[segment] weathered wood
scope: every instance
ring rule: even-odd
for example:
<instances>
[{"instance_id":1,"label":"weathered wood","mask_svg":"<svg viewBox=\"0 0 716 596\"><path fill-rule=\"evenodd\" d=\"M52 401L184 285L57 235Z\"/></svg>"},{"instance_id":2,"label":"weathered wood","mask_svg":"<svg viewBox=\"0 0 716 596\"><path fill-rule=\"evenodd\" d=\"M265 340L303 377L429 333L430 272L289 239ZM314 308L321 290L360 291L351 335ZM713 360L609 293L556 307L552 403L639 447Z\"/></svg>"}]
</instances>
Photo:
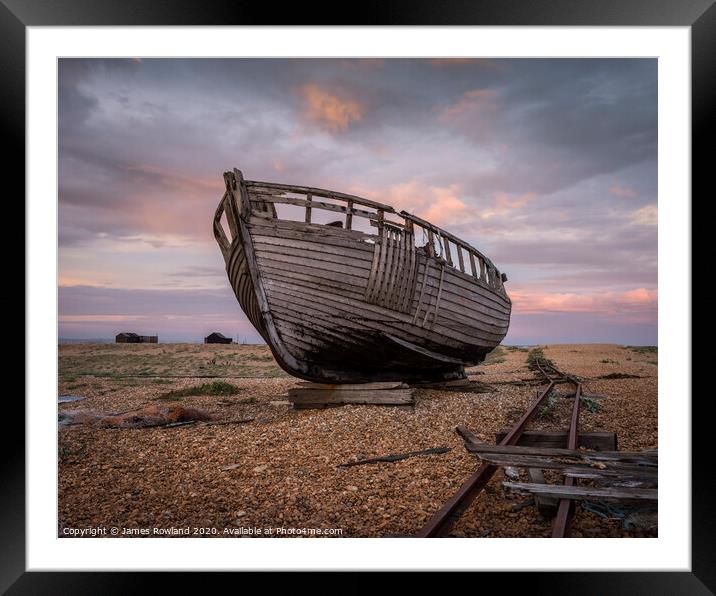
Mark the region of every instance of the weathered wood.
<instances>
[{"instance_id":1,"label":"weathered wood","mask_svg":"<svg viewBox=\"0 0 716 596\"><path fill-rule=\"evenodd\" d=\"M468 441L465 446L472 452L478 453L534 456L553 457L589 461L611 461L627 463L637 463L641 465L651 465L656 466L658 462L658 454L653 452L598 451L589 451L541 447L528 447L512 445L497 445L485 444Z\"/></svg>"},{"instance_id":2,"label":"weathered wood","mask_svg":"<svg viewBox=\"0 0 716 596\"><path fill-rule=\"evenodd\" d=\"M534 497L535 504L540 514L547 519L556 516L559 500L551 496L536 494ZM530 483L537 484L545 484L546 481L542 470L537 468L529 468L527 470Z\"/></svg>"},{"instance_id":3,"label":"weathered wood","mask_svg":"<svg viewBox=\"0 0 716 596\"><path fill-rule=\"evenodd\" d=\"M518 446L552 447L561 448L566 448L568 435L568 431L525 431L517 443ZM617 438L616 433L610 432L584 432L578 434L579 448L603 451L617 451ZM495 443L500 443L508 431L504 430L495 434Z\"/></svg>"},{"instance_id":4,"label":"weathered wood","mask_svg":"<svg viewBox=\"0 0 716 596\"><path fill-rule=\"evenodd\" d=\"M347 203L347 210L345 222L345 229L350 230L352 229L352 222L354 203L353 199L349 199Z\"/></svg>"},{"instance_id":5,"label":"weathered wood","mask_svg":"<svg viewBox=\"0 0 716 596\"><path fill-rule=\"evenodd\" d=\"M305 222L311 224L312 208L312 197L311 193L306 194L305 209Z\"/></svg>"},{"instance_id":6,"label":"weathered wood","mask_svg":"<svg viewBox=\"0 0 716 596\"><path fill-rule=\"evenodd\" d=\"M310 218L310 210L314 209L318 209L348 214L348 207L346 206L318 201L299 198L266 195L262 197L260 202L271 203L286 204L305 207L309 212L307 216ZM352 207L350 213L371 220L379 220L379 214ZM309 218L305 223L311 223Z\"/></svg>"},{"instance_id":7,"label":"weathered wood","mask_svg":"<svg viewBox=\"0 0 716 596\"><path fill-rule=\"evenodd\" d=\"M593 465L589 462L581 463L573 459L561 459L537 456L506 454L480 454L480 458L493 464L505 467L529 468L563 470L569 470L570 474L564 475L576 477L577 472L598 474L602 469ZM600 462L604 465L604 469L615 474L643 477L655 477L658 473L658 468L654 466L644 466L635 464L610 461L606 463Z\"/></svg>"},{"instance_id":8,"label":"weathered wood","mask_svg":"<svg viewBox=\"0 0 716 596\"><path fill-rule=\"evenodd\" d=\"M398 454L394 454L369 458L352 461L341 464L337 467L350 467L362 465L387 462L390 463L403 460L414 457L446 453L451 451L451 448L444 447L440 447Z\"/></svg>"},{"instance_id":9,"label":"weathered wood","mask_svg":"<svg viewBox=\"0 0 716 596\"><path fill-rule=\"evenodd\" d=\"M429 235L433 232L437 233L441 236L450 240L458 245L465 247L470 252L472 252L481 259L491 264L491 261L476 248L465 241L442 229L427 221L405 211L401 211L400 215L406 219L418 224L418 225L427 230Z\"/></svg>"},{"instance_id":10,"label":"weathered wood","mask_svg":"<svg viewBox=\"0 0 716 596\"><path fill-rule=\"evenodd\" d=\"M301 381L297 383L299 389L307 389L326 390L335 392L354 391L389 390L387 389L405 389L409 386L401 381L391 382L382 382L351 384L324 384Z\"/></svg>"},{"instance_id":11,"label":"weathered wood","mask_svg":"<svg viewBox=\"0 0 716 596\"><path fill-rule=\"evenodd\" d=\"M471 272L473 277L477 279L479 277L475 261L475 256L473 252L469 250L469 257L471 268Z\"/></svg>"},{"instance_id":12,"label":"weathered wood","mask_svg":"<svg viewBox=\"0 0 716 596\"><path fill-rule=\"evenodd\" d=\"M643 488L607 487L571 486L563 485L522 483L518 482L502 482L505 487L518 491L554 497L561 499L583 500L588 499L627 500L645 500L654 501L658 500L658 490Z\"/></svg>"},{"instance_id":13,"label":"weathered wood","mask_svg":"<svg viewBox=\"0 0 716 596\"><path fill-rule=\"evenodd\" d=\"M311 187L265 182L247 180L246 185L248 188L259 187L270 189L277 189L296 194L306 194L310 193L316 196L331 199L351 200L356 203L361 205L383 210L389 213L396 213L391 206L357 196L329 190Z\"/></svg>"}]
</instances>

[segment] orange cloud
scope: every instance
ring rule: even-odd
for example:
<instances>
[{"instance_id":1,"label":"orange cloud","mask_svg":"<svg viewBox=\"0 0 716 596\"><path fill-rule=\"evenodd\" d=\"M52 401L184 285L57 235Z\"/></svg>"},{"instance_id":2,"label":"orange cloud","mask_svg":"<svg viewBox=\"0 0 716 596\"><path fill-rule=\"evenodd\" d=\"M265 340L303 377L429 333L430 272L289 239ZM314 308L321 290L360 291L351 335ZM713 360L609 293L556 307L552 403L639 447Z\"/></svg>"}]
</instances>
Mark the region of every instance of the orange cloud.
<instances>
[{"instance_id":1,"label":"orange cloud","mask_svg":"<svg viewBox=\"0 0 716 596\"><path fill-rule=\"evenodd\" d=\"M479 215L481 219L488 219L494 216L504 214L510 211L522 208L537 196L535 192L530 192L519 195L514 195L502 192L498 192L494 194L495 200L494 205L480 211Z\"/></svg>"},{"instance_id":2,"label":"orange cloud","mask_svg":"<svg viewBox=\"0 0 716 596\"><path fill-rule=\"evenodd\" d=\"M355 193L377 201L389 204L399 211L405 210L440 226L460 221L469 213L470 207L459 197L459 186L455 184L443 187L426 185L415 179L405 183L391 186L383 191L368 190L360 188L352 189Z\"/></svg>"},{"instance_id":3,"label":"orange cloud","mask_svg":"<svg viewBox=\"0 0 716 596\"><path fill-rule=\"evenodd\" d=\"M313 121L326 130L333 132L343 132L348 129L350 124L362 120L364 113L364 105L353 99L343 99L323 89L315 84L307 84L302 87L300 91L306 103L306 113L309 119Z\"/></svg>"},{"instance_id":4,"label":"orange cloud","mask_svg":"<svg viewBox=\"0 0 716 596\"><path fill-rule=\"evenodd\" d=\"M630 188L617 185L614 185L609 188L609 192L614 195L623 198L634 198L638 196L638 193L634 190Z\"/></svg>"},{"instance_id":5,"label":"orange cloud","mask_svg":"<svg viewBox=\"0 0 716 596\"><path fill-rule=\"evenodd\" d=\"M453 121L461 118L466 115L474 116L486 111L494 110L495 106L495 98L499 95L495 90L487 89L476 89L463 94L457 102L444 108L440 112L440 119L448 121Z\"/></svg>"},{"instance_id":6,"label":"orange cloud","mask_svg":"<svg viewBox=\"0 0 716 596\"><path fill-rule=\"evenodd\" d=\"M223 184L219 178L215 176L208 178L193 177L174 171L151 164L133 164L126 167L126 170L135 174L144 175L151 181L155 181L155 184L167 187L173 190L189 194L194 194L200 192L218 192L222 189Z\"/></svg>"}]
</instances>

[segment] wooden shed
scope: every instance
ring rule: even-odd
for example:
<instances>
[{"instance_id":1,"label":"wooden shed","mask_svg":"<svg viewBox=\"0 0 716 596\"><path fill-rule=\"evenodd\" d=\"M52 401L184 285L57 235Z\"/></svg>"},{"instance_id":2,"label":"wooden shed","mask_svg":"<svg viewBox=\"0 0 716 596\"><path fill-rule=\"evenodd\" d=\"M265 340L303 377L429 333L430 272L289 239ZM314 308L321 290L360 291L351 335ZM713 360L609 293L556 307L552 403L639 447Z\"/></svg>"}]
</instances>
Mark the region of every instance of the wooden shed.
<instances>
[{"instance_id":1,"label":"wooden shed","mask_svg":"<svg viewBox=\"0 0 716 596\"><path fill-rule=\"evenodd\" d=\"M233 342L232 338L224 336L222 333L217 332L213 332L204 338L204 344L230 344Z\"/></svg>"},{"instance_id":2,"label":"wooden shed","mask_svg":"<svg viewBox=\"0 0 716 596\"><path fill-rule=\"evenodd\" d=\"M140 343L140 338L136 333L126 332L121 333L117 334L115 339L116 343Z\"/></svg>"},{"instance_id":3,"label":"wooden shed","mask_svg":"<svg viewBox=\"0 0 716 596\"><path fill-rule=\"evenodd\" d=\"M158 335L148 336L141 336L135 333L129 332L124 332L117 334L115 339L116 343L158 343Z\"/></svg>"}]
</instances>

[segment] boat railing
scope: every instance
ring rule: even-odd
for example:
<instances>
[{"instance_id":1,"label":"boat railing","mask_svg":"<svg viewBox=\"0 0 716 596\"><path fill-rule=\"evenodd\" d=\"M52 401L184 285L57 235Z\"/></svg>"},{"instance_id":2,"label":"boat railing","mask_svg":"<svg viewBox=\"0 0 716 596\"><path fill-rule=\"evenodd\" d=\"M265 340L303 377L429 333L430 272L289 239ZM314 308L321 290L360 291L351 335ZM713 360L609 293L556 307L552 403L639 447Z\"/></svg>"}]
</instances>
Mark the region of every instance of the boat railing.
<instances>
[{"instance_id":1,"label":"boat railing","mask_svg":"<svg viewBox=\"0 0 716 596\"><path fill-rule=\"evenodd\" d=\"M275 206L269 213L265 209L266 205L285 204L304 208L304 223L313 224L313 210L317 209L344 214L343 228L353 230L353 217L366 218L378 231L378 239L382 238L384 229L396 231L415 242L415 229L421 230L428 243L416 248L423 248L429 256L443 261L449 266L494 288L503 289L503 284L507 279L485 255L465 241L429 222L405 211L397 212L392 206L353 195L316 188L259 181L244 180L252 215L267 218L276 218ZM400 221L388 220L385 215L391 215Z\"/></svg>"}]
</instances>

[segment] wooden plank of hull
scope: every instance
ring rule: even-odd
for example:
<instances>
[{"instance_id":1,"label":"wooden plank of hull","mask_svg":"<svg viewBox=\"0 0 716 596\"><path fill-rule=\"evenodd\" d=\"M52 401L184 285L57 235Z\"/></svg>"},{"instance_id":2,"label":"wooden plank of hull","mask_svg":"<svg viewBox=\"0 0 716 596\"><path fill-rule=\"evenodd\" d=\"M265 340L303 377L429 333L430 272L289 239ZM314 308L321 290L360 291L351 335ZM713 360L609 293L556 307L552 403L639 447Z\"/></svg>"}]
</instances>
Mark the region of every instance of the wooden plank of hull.
<instances>
[{"instance_id":1,"label":"wooden plank of hull","mask_svg":"<svg viewBox=\"0 0 716 596\"><path fill-rule=\"evenodd\" d=\"M434 328L426 329L390 312L382 312L378 307L374 310L365 307L360 300L346 298L326 290L302 285L295 282L289 284L266 275L266 283L272 287L272 291L282 295L275 302L296 300L308 307L315 307L317 303L324 302L319 307L314 309L319 315L324 312L339 317L358 322L372 321L381 324L377 329L383 329L383 324L412 332L412 336L427 339L434 339L439 342L447 341L449 345L452 337L457 347L464 343L471 345L482 342L499 343L505 334L503 330L495 331L488 328L478 329L476 325L470 328L457 329L447 328L439 323Z\"/></svg>"},{"instance_id":2,"label":"wooden plank of hull","mask_svg":"<svg viewBox=\"0 0 716 596\"><path fill-rule=\"evenodd\" d=\"M303 313L309 322L314 317L321 319L329 318L330 322L340 325L343 319L348 319L366 329L371 329L377 332L392 330L392 334L398 336L409 334L411 343L421 343L426 340L439 346L444 344L459 349L466 349L472 346L483 346L492 348L501 341L502 335L488 335L486 331L481 338L466 335L451 329L446 329L438 325L431 329L425 329L410 322L401 321L387 313L383 319L376 318L376 312L361 308L363 303L340 298L318 290L308 290L302 294L294 288L286 288L271 279L266 279L265 283L269 293L272 307L280 307L282 302L293 302L295 308L300 307L299 312ZM351 303L352 308L346 308L346 301Z\"/></svg>"},{"instance_id":3,"label":"wooden plank of hull","mask_svg":"<svg viewBox=\"0 0 716 596\"><path fill-rule=\"evenodd\" d=\"M285 264L276 256L271 254L271 262L267 262L268 255L264 255L261 264L261 269L276 277L281 278L285 281L296 280L304 284L323 286L332 290L341 295L359 300L363 299L362 283L366 283L364 278L342 274L325 275L310 265ZM507 331L508 323L503 313L497 314L492 310L476 303L465 306L465 299L453 296L449 282L444 288L442 300L444 302L442 311L447 314L443 319L457 321L469 328L474 324L486 324L491 326L495 332ZM438 288L426 287L425 292L426 299L433 301ZM418 306L420 300L414 296L412 302L413 312Z\"/></svg>"}]
</instances>

